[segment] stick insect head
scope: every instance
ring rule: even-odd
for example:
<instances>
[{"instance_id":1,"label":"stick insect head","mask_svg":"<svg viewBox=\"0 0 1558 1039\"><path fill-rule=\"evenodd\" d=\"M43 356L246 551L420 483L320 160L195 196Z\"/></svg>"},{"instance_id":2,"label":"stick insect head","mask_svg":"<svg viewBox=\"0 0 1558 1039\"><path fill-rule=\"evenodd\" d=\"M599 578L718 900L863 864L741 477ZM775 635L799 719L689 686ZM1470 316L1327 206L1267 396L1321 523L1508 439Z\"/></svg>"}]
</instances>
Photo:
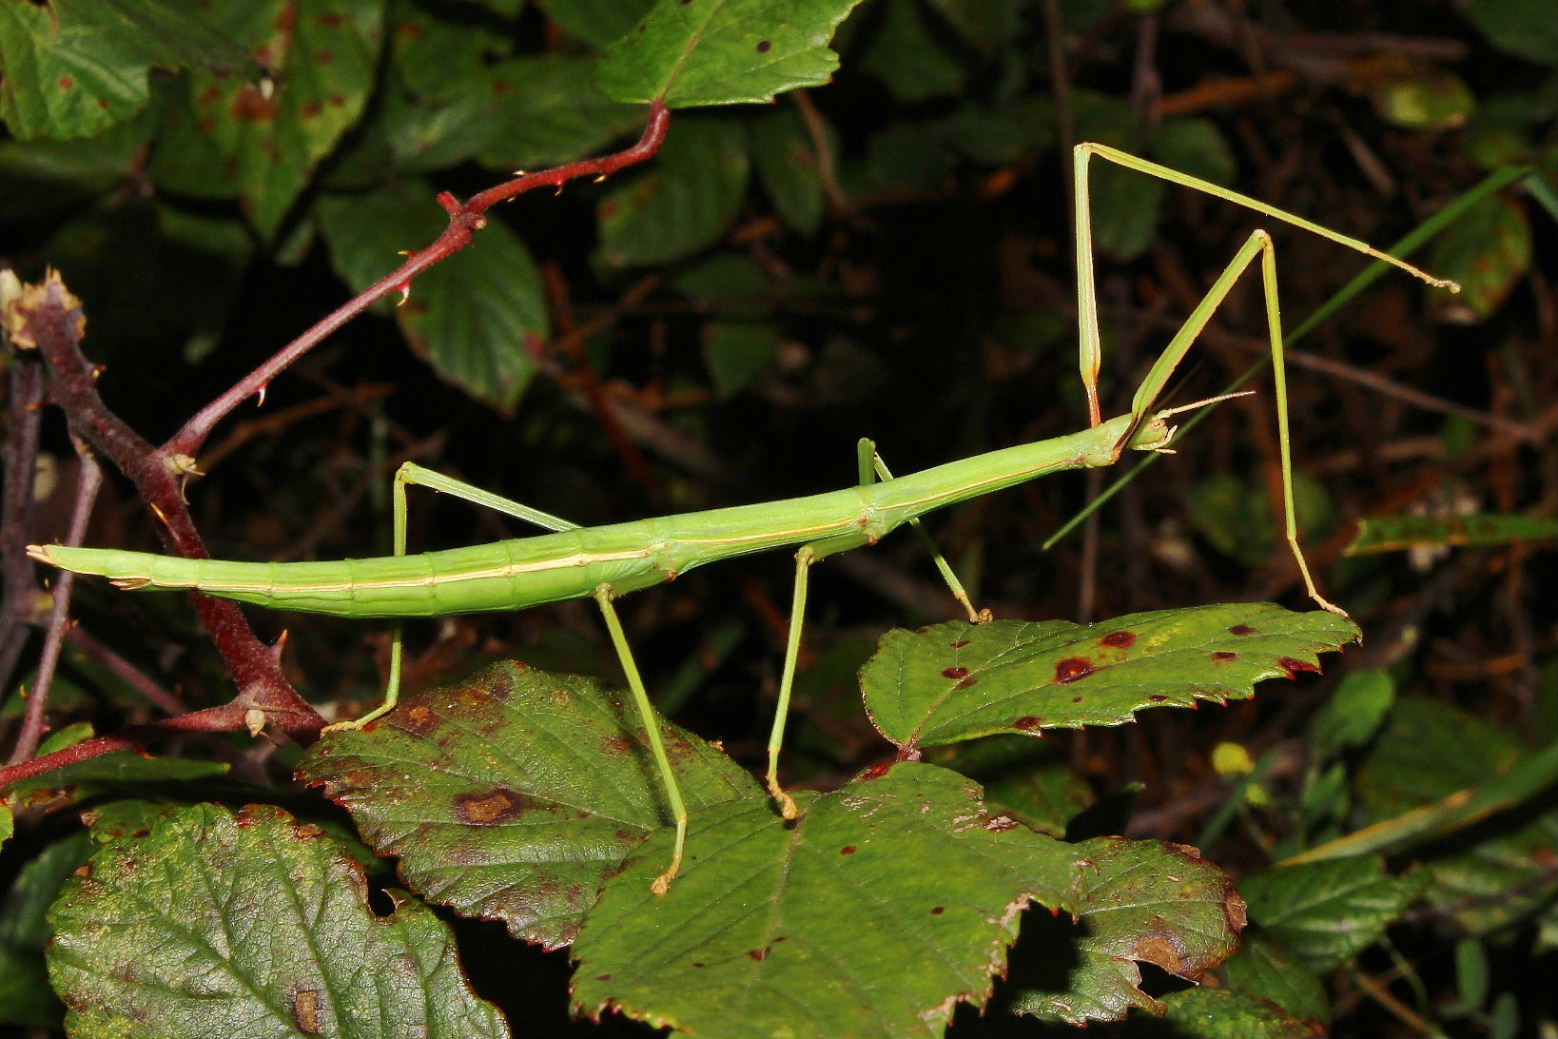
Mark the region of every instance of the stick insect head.
<instances>
[{"instance_id":1,"label":"stick insect head","mask_svg":"<svg viewBox=\"0 0 1558 1039\"><path fill-rule=\"evenodd\" d=\"M1179 426L1169 423L1168 419L1174 415L1214 405L1233 398L1253 395L1255 391L1249 390L1225 394L1162 410L1145 417L1131 428L1124 439L1124 445L1135 450L1169 454L1174 453L1171 446Z\"/></svg>"}]
</instances>

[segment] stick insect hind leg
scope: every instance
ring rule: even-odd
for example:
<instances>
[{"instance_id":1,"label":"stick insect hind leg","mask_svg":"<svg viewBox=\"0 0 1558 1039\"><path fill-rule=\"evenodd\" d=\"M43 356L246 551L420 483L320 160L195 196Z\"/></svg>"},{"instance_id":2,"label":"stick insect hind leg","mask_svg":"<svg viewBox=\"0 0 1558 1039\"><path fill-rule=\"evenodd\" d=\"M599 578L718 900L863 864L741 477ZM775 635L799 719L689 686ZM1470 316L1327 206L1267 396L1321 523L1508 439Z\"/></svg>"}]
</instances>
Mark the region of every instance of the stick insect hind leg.
<instances>
[{"instance_id":1,"label":"stick insect hind leg","mask_svg":"<svg viewBox=\"0 0 1558 1039\"><path fill-rule=\"evenodd\" d=\"M1293 486L1286 379L1274 244L1266 230L1254 231L1148 371L1132 401L1130 426L1115 448L1115 457L1123 452L1142 423L1152 417L1152 407L1190 347L1245 269L1259 256L1276 397L1279 451L1286 539L1311 599L1325 610L1346 617L1346 611L1325 599L1317 588L1299 544ZM1364 243L1247 196L1107 146L1091 143L1078 145L1074 152L1075 205L1079 324L1079 365L1093 427L1102 421L1097 389L1101 352L1092 252L1088 160L1093 154L1127 168L1220 198L1308 231L1373 258L1393 265L1434 286L1459 291L1457 283L1439 278Z\"/></svg>"},{"instance_id":2,"label":"stick insect hind leg","mask_svg":"<svg viewBox=\"0 0 1558 1039\"><path fill-rule=\"evenodd\" d=\"M676 830L672 860L667 870L654 880L653 891L664 895L679 869L686 840L688 813L666 752L659 725L612 601L616 593L609 584L602 584L592 595L600 608L650 744ZM427 487L529 522L552 532L577 529L579 525L408 461L397 470L393 484L393 555L405 556L407 548L406 486L414 484ZM390 671L384 698L380 706L355 721L332 724L326 731L358 728L393 710L399 698L403 649L403 622L396 622L392 633Z\"/></svg>"}]
</instances>

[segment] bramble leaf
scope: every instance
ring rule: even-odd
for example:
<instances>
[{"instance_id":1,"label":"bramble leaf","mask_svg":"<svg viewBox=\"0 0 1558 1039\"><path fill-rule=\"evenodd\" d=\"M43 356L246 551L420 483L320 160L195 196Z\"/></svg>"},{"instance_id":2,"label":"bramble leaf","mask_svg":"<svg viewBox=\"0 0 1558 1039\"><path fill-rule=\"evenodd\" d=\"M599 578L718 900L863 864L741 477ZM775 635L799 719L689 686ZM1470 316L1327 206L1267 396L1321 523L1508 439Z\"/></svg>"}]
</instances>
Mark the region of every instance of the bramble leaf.
<instances>
[{"instance_id":1,"label":"bramble leaf","mask_svg":"<svg viewBox=\"0 0 1558 1039\"><path fill-rule=\"evenodd\" d=\"M599 69L598 82L608 96L623 102L647 103L661 97L671 108L770 101L780 92L827 83L838 66L838 55L827 46L834 29L860 0L789 0L779 18L772 0L661 0L636 27L609 47Z\"/></svg>"},{"instance_id":2,"label":"bramble leaf","mask_svg":"<svg viewBox=\"0 0 1558 1039\"><path fill-rule=\"evenodd\" d=\"M574 992L577 1012L597 1016L608 1007L655 1025L714 1035L940 1035L959 1002L982 1005L1015 937L1021 910L1030 898L1056 909L1073 909L1073 848L1031 831L984 805L977 784L929 764L902 763L822 797L802 797L802 818L788 825L763 801L732 802L693 815L688 862L666 896L653 897L648 886L670 850L664 838L649 841L608 885L573 948L578 964Z\"/></svg>"},{"instance_id":3,"label":"bramble leaf","mask_svg":"<svg viewBox=\"0 0 1558 1039\"><path fill-rule=\"evenodd\" d=\"M1294 613L1271 604L1227 604L1129 615L1085 626L1066 621L969 623L948 622L914 632L897 630L887 633L861 675L867 709L880 732L898 746L912 750L1004 732L1037 735L1047 728L1119 724L1133 720L1136 710L1162 706L1195 707L1200 700L1222 703L1251 696L1256 681L1319 669L1316 653L1337 650L1360 635L1353 622L1326 612Z\"/></svg>"},{"instance_id":4,"label":"bramble leaf","mask_svg":"<svg viewBox=\"0 0 1558 1039\"><path fill-rule=\"evenodd\" d=\"M236 816L218 805L196 805L161 823L145 838L114 841L67 884L49 915L55 935L48 952L50 979L69 1009L65 1030L73 1035L389 1036L506 1036L508 1028L495 1008L475 998L462 976L448 927L418 902L405 900L383 917L370 910L362 872L325 833L270 806L251 806Z\"/></svg>"},{"instance_id":5,"label":"bramble leaf","mask_svg":"<svg viewBox=\"0 0 1558 1039\"><path fill-rule=\"evenodd\" d=\"M550 674L505 661L458 685L406 696L396 710L363 730L335 732L314 745L298 774L351 812L366 841L381 853L398 855L404 880L424 897L468 915L503 920L515 935L554 948L570 943L606 874L650 834L670 823L662 788L631 703L587 678ZM672 726L662 730L690 810L734 799L766 806L751 778L710 745ZM689 841L693 853L705 837L695 817Z\"/></svg>"}]
</instances>

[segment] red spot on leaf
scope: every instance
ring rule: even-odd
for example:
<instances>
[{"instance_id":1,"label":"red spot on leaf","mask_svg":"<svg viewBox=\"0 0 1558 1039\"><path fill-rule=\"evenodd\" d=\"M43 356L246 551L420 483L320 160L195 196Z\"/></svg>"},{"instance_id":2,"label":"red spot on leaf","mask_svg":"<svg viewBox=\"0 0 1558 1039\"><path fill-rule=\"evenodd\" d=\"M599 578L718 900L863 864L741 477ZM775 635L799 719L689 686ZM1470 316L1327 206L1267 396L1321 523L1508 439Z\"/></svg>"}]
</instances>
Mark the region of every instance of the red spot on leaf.
<instances>
[{"instance_id":1,"label":"red spot on leaf","mask_svg":"<svg viewBox=\"0 0 1558 1039\"><path fill-rule=\"evenodd\" d=\"M103 98L97 98L95 102L96 107L101 110L105 110L109 108L109 104L107 100Z\"/></svg>"},{"instance_id":2,"label":"red spot on leaf","mask_svg":"<svg viewBox=\"0 0 1558 1039\"><path fill-rule=\"evenodd\" d=\"M1227 651L1219 651L1212 654L1213 659L1218 660L1232 660L1238 658L1238 653Z\"/></svg>"},{"instance_id":3,"label":"red spot on leaf","mask_svg":"<svg viewBox=\"0 0 1558 1039\"><path fill-rule=\"evenodd\" d=\"M1037 728L1042 722L1041 718L1033 716L1025 716L1018 719L1012 723L1013 727L1020 730L1027 731Z\"/></svg>"},{"instance_id":4,"label":"red spot on leaf","mask_svg":"<svg viewBox=\"0 0 1558 1039\"><path fill-rule=\"evenodd\" d=\"M968 676L968 669L960 666L954 666L944 669L941 673L942 676L949 679L960 679Z\"/></svg>"},{"instance_id":5,"label":"red spot on leaf","mask_svg":"<svg viewBox=\"0 0 1558 1039\"><path fill-rule=\"evenodd\" d=\"M757 44L756 49L758 53L763 54L768 53L772 47L771 41L763 40Z\"/></svg>"},{"instance_id":6,"label":"red spot on leaf","mask_svg":"<svg viewBox=\"0 0 1558 1039\"><path fill-rule=\"evenodd\" d=\"M1169 698L1160 694L1152 694L1147 697L1147 701L1156 703L1165 701Z\"/></svg>"},{"instance_id":7,"label":"red spot on leaf","mask_svg":"<svg viewBox=\"0 0 1558 1039\"><path fill-rule=\"evenodd\" d=\"M346 98L341 93L337 93L330 96L329 103L332 107L341 108L346 105Z\"/></svg>"},{"instance_id":8,"label":"red spot on leaf","mask_svg":"<svg viewBox=\"0 0 1558 1039\"><path fill-rule=\"evenodd\" d=\"M965 647L970 644L968 640L960 640L950 644L950 647L954 649L960 649Z\"/></svg>"},{"instance_id":9,"label":"red spot on leaf","mask_svg":"<svg viewBox=\"0 0 1558 1039\"><path fill-rule=\"evenodd\" d=\"M748 950L746 954L753 960L760 962L766 959L769 954L770 950L766 948Z\"/></svg>"},{"instance_id":10,"label":"red spot on leaf","mask_svg":"<svg viewBox=\"0 0 1558 1039\"><path fill-rule=\"evenodd\" d=\"M1133 645L1137 637L1135 633L1128 631L1117 631L1105 636L1100 642L1104 645L1119 648L1128 648Z\"/></svg>"},{"instance_id":11,"label":"red spot on leaf","mask_svg":"<svg viewBox=\"0 0 1558 1039\"><path fill-rule=\"evenodd\" d=\"M942 915L945 911L945 907L941 906L934 906L931 911L931 915Z\"/></svg>"},{"instance_id":12,"label":"red spot on leaf","mask_svg":"<svg viewBox=\"0 0 1558 1039\"><path fill-rule=\"evenodd\" d=\"M1054 682L1059 683L1068 683L1079 679L1093 672L1094 668L1087 658L1075 657L1062 660L1056 664Z\"/></svg>"},{"instance_id":13,"label":"red spot on leaf","mask_svg":"<svg viewBox=\"0 0 1558 1039\"><path fill-rule=\"evenodd\" d=\"M1225 629L1231 634L1238 636L1242 636L1254 634L1255 630L1249 626L1244 624L1238 624Z\"/></svg>"},{"instance_id":14,"label":"red spot on leaf","mask_svg":"<svg viewBox=\"0 0 1558 1039\"><path fill-rule=\"evenodd\" d=\"M959 690L966 689L978 684L978 679L973 677L967 677L960 681L954 688Z\"/></svg>"},{"instance_id":15,"label":"red spot on leaf","mask_svg":"<svg viewBox=\"0 0 1558 1039\"><path fill-rule=\"evenodd\" d=\"M273 121L277 115L278 105L274 97L267 98L254 86L246 84L238 92L234 98L229 111L231 118L239 122L261 123Z\"/></svg>"},{"instance_id":16,"label":"red spot on leaf","mask_svg":"<svg viewBox=\"0 0 1558 1039\"><path fill-rule=\"evenodd\" d=\"M66 75L59 78L58 85L61 90L69 91L75 86L74 81L72 77Z\"/></svg>"},{"instance_id":17,"label":"red spot on leaf","mask_svg":"<svg viewBox=\"0 0 1558 1039\"><path fill-rule=\"evenodd\" d=\"M846 845L840 849L840 855L852 855L857 851L857 847L854 845Z\"/></svg>"},{"instance_id":18,"label":"red spot on leaf","mask_svg":"<svg viewBox=\"0 0 1558 1039\"><path fill-rule=\"evenodd\" d=\"M301 111L302 116L306 119L316 118L322 113L323 107L321 103L317 100L311 100L304 105Z\"/></svg>"},{"instance_id":19,"label":"red spot on leaf","mask_svg":"<svg viewBox=\"0 0 1558 1039\"><path fill-rule=\"evenodd\" d=\"M868 781L876 779L881 777L887 773L891 767L891 763L881 763L870 767L860 774L860 779Z\"/></svg>"},{"instance_id":20,"label":"red spot on leaf","mask_svg":"<svg viewBox=\"0 0 1558 1039\"><path fill-rule=\"evenodd\" d=\"M284 34L290 33L295 28L297 17L296 4L289 3L284 5L279 13L275 24L278 31Z\"/></svg>"},{"instance_id":21,"label":"red spot on leaf","mask_svg":"<svg viewBox=\"0 0 1558 1039\"><path fill-rule=\"evenodd\" d=\"M1278 666L1284 669L1290 678L1296 677L1298 672L1313 672L1318 673L1321 669L1318 664L1314 664L1288 657L1280 657L1277 662Z\"/></svg>"}]
</instances>

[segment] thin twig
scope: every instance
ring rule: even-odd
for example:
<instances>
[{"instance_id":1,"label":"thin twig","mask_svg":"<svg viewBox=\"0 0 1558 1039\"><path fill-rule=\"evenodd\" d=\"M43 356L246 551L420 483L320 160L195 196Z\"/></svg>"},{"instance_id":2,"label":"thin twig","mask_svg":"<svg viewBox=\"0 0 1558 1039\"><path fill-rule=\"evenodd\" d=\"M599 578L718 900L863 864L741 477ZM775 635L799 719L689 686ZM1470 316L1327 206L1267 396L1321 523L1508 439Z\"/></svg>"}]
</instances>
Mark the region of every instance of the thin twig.
<instances>
[{"instance_id":1,"label":"thin twig","mask_svg":"<svg viewBox=\"0 0 1558 1039\"><path fill-rule=\"evenodd\" d=\"M9 761L13 764L31 757L39 744L45 728L45 715L69 617L71 593L76 575L66 570L60 574L54 589L54 599L34 688L28 700L21 729ZM86 530L102 481L102 472L89 447L78 436L72 435L72 444L81 462L73 508L65 544L78 547L85 540Z\"/></svg>"}]
</instances>

